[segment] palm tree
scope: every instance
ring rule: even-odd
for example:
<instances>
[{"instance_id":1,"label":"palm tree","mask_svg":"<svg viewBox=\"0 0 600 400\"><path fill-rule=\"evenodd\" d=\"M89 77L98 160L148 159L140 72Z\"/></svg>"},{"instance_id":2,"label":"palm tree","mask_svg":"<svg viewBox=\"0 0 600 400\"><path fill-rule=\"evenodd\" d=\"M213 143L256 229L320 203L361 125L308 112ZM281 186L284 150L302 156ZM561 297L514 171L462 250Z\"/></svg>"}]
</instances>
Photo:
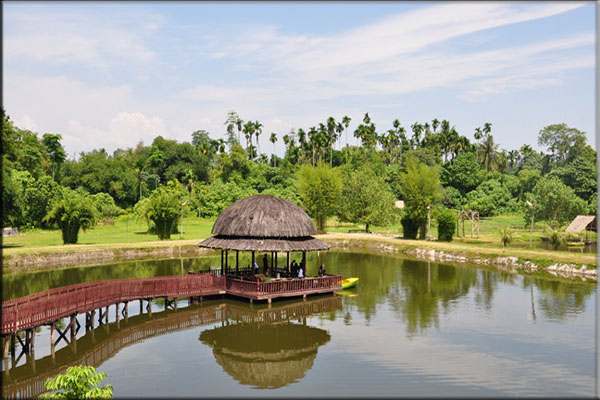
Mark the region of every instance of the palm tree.
<instances>
[{"instance_id":1,"label":"palm tree","mask_svg":"<svg viewBox=\"0 0 600 400\"><path fill-rule=\"evenodd\" d=\"M273 145L273 153L274 155L275 149L275 143L276 143L278 139L277 138L277 134L274 132L272 132L270 136L269 140ZM275 168L276 166L276 159L275 161ZM272 156L273 159L273 155Z\"/></svg>"},{"instance_id":2,"label":"palm tree","mask_svg":"<svg viewBox=\"0 0 600 400\"><path fill-rule=\"evenodd\" d=\"M347 145L347 128L348 128L351 121L351 118L347 116L344 116L342 119L342 124L344 125L346 132L346 147Z\"/></svg>"},{"instance_id":3,"label":"palm tree","mask_svg":"<svg viewBox=\"0 0 600 400\"><path fill-rule=\"evenodd\" d=\"M315 141L317 140L317 136L318 132L314 126L309 128L308 134L308 138L311 145L312 155L312 165L314 168L315 160Z\"/></svg>"},{"instance_id":4,"label":"palm tree","mask_svg":"<svg viewBox=\"0 0 600 400\"><path fill-rule=\"evenodd\" d=\"M255 121L254 124L254 128L256 137L256 141L258 150L258 154L260 155L260 150L259 137L262 133L262 130L263 126L259 121Z\"/></svg>"},{"instance_id":5,"label":"palm tree","mask_svg":"<svg viewBox=\"0 0 600 400\"><path fill-rule=\"evenodd\" d=\"M242 120L239 118L237 118L235 122L236 128L237 126L238 136L238 142L241 143L240 136L241 131L242 133L243 127L243 120Z\"/></svg>"},{"instance_id":6,"label":"palm tree","mask_svg":"<svg viewBox=\"0 0 600 400\"><path fill-rule=\"evenodd\" d=\"M333 153L333 143L337 140L336 131L336 122L334 118L330 116L327 120L326 122L327 126L326 133L327 142L330 148L330 167L332 167Z\"/></svg>"},{"instance_id":7,"label":"palm tree","mask_svg":"<svg viewBox=\"0 0 600 400\"><path fill-rule=\"evenodd\" d=\"M247 143L247 149L249 149L252 145L252 138L254 134L254 129L255 131L254 123L251 121L247 121L243 126L243 132L244 132ZM251 156L252 153L249 150L248 154L249 154L249 159L252 159Z\"/></svg>"},{"instance_id":8,"label":"palm tree","mask_svg":"<svg viewBox=\"0 0 600 400\"><path fill-rule=\"evenodd\" d=\"M411 139L411 144L413 148L418 148L420 143L421 134L423 130L423 125L417 122L410 126L413 132L413 136Z\"/></svg>"},{"instance_id":9,"label":"palm tree","mask_svg":"<svg viewBox=\"0 0 600 400\"><path fill-rule=\"evenodd\" d=\"M490 134L486 134L483 141L479 145L477 149L477 155L480 160L481 165L489 172L493 166L497 165L499 160L497 150L499 145L494 143L493 136Z\"/></svg>"}]
</instances>

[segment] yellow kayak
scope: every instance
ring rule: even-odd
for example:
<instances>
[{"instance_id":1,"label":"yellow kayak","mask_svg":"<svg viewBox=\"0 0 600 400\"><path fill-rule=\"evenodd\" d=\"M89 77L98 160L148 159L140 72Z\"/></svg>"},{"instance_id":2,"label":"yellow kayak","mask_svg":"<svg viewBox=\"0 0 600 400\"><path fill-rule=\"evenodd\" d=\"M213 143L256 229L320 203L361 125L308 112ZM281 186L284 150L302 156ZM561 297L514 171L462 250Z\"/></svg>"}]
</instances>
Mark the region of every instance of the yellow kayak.
<instances>
[{"instance_id":1,"label":"yellow kayak","mask_svg":"<svg viewBox=\"0 0 600 400\"><path fill-rule=\"evenodd\" d=\"M358 284L359 278L355 277L351 278L349 278L342 280L342 289L348 289L354 287Z\"/></svg>"}]
</instances>

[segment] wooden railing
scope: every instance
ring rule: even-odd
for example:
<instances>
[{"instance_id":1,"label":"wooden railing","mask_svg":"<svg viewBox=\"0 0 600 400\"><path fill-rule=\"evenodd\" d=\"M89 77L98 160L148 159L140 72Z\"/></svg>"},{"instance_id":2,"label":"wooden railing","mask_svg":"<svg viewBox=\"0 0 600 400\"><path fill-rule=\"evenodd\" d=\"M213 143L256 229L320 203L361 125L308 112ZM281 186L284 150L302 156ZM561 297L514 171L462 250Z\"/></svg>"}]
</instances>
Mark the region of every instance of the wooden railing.
<instances>
[{"instance_id":1,"label":"wooden railing","mask_svg":"<svg viewBox=\"0 0 600 400\"><path fill-rule=\"evenodd\" d=\"M322 290L335 289L341 289L342 274L338 275L330 275L323 277L311 277L300 279L273 280L264 282L256 282L233 278L227 278L226 289L228 292L260 297L266 296L288 294L309 294L312 292L318 292Z\"/></svg>"},{"instance_id":2,"label":"wooden railing","mask_svg":"<svg viewBox=\"0 0 600 400\"><path fill-rule=\"evenodd\" d=\"M31 328L77 313L86 312L111 305L120 302L159 297L186 297L216 294L225 289L225 277L215 276L208 274L199 274L184 276L173 276L139 279L126 279L94 282L67 286L54 289L2 303L2 334L9 333Z\"/></svg>"}]
</instances>

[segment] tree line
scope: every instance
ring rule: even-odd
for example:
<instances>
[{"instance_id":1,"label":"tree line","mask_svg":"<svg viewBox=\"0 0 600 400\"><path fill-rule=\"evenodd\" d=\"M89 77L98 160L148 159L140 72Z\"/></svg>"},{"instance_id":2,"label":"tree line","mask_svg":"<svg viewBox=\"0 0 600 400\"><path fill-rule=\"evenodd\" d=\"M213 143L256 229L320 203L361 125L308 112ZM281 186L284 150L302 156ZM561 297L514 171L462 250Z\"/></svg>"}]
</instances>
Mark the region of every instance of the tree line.
<instances>
[{"instance_id":1,"label":"tree line","mask_svg":"<svg viewBox=\"0 0 600 400\"><path fill-rule=\"evenodd\" d=\"M514 150L498 149L489 122L472 132L472 139L462 134L447 120L416 122L405 128L397 118L390 129L381 133L367 112L348 138L351 117L344 116L339 121L332 117L307 128L292 129L284 135L272 131L268 137L273 146L281 138L285 146L285 156L269 155L258 145L264 126L258 121L243 121L235 111L229 112L224 121L225 138L214 139L205 129L192 132L188 143L157 136L149 146L141 142L130 148L116 150L110 155L104 148L80 153L78 159L67 159L60 133L40 134L16 127L3 110L2 119L2 155L3 161L2 226L50 228L67 226L70 214L86 216L78 226L91 228L97 220L114 218L120 214L131 213L148 222L149 229L163 238L168 237L180 212L212 218L237 199L259 193L270 194L290 200L307 210L322 231L327 217L335 215L341 221L364 224L367 232L372 225L386 225L401 220L405 235L425 237L427 215L443 223L455 210L474 209L483 217L507 213L521 213L526 223L532 211L527 202L535 202L535 220L544 220L555 227L566 224L577 214L596 214L596 152L587 142L586 133L562 123L542 127L538 135L538 143L546 151L535 151L528 143ZM404 200L404 210L393 206L397 200ZM84 212L79 206L93 206Z\"/></svg>"}]
</instances>

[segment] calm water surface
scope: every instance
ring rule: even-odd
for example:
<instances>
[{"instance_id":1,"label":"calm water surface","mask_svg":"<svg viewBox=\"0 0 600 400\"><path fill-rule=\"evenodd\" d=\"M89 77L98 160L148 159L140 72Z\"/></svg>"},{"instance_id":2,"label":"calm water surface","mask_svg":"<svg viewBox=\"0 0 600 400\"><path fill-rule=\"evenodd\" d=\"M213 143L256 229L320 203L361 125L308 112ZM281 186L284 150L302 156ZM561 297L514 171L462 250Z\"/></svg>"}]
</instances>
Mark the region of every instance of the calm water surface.
<instances>
[{"instance_id":1,"label":"calm water surface","mask_svg":"<svg viewBox=\"0 0 600 400\"><path fill-rule=\"evenodd\" d=\"M596 284L539 276L531 276L365 253L322 252L329 273L360 277L359 287L342 295L309 297L306 302L294 300L275 301L271 307L230 299L214 299L189 307L187 299L178 300L178 310L164 310L164 304L155 300L152 316L139 314L139 302L130 302L128 320L116 321L114 306L110 308L109 325L98 327L91 333L81 328L73 345L57 344L54 360L50 354L49 327L40 328L36 334L35 360L24 356L12 367L10 359L3 362L3 397L23 393L38 394L45 378L59 373L72 364L89 364L108 374L107 382L113 385L115 397L200 397L339 396L343 397L406 396L478 396L511 397L531 396L594 397L596 380L595 326ZM133 262L93 267L74 268L3 277L3 299L9 299L63 285L94 280L183 274L188 269L202 269L218 263L217 258ZM310 255L308 275L317 275L316 255Z\"/></svg>"}]
</instances>

